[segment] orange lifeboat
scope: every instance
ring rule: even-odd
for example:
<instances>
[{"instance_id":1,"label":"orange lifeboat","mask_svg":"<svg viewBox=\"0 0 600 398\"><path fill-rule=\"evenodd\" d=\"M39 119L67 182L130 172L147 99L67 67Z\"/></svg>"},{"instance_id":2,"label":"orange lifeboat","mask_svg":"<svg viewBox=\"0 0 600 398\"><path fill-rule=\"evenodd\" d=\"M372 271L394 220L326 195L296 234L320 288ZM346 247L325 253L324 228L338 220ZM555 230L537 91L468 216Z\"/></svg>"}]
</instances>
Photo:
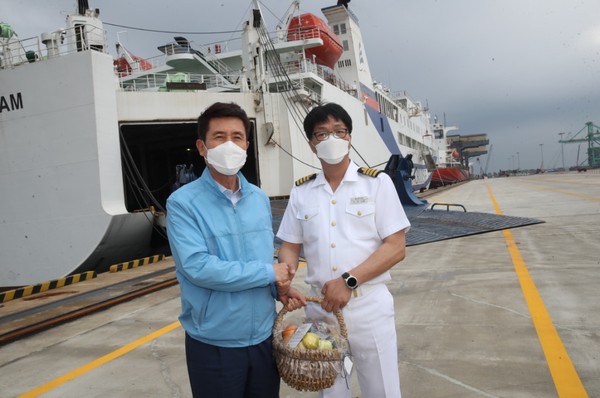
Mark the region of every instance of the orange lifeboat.
<instances>
[{"instance_id":1,"label":"orange lifeboat","mask_svg":"<svg viewBox=\"0 0 600 398\"><path fill-rule=\"evenodd\" d=\"M305 50L306 56L312 58L314 56L317 64L326 66L333 69L341 56L343 49L342 43L338 37L322 19L311 13L306 13L291 19L288 28L287 41L301 40L315 38L321 38L323 42L321 46L309 48Z\"/></svg>"},{"instance_id":2,"label":"orange lifeboat","mask_svg":"<svg viewBox=\"0 0 600 398\"><path fill-rule=\"evenodd\" d=\"M113 63L116 68L118 73L119 73L119 77L123 77L131 74L133 70L132 66L125 56L122 56L117 59L113 59ZM138 64L138 70L144 71L152 69L152 64L148 61L140 57L131 54L131 60Z\"/></svg>"}]
</instances>

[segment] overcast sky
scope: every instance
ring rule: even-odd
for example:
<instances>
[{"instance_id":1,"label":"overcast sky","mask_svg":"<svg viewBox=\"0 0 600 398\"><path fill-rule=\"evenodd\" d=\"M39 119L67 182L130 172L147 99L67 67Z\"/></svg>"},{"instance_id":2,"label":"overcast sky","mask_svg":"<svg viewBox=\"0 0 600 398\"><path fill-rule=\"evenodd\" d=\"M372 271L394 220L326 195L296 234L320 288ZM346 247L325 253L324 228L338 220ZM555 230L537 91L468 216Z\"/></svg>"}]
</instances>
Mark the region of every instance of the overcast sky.
<instances>
[{"instance_id":1,"label":"overcast sky","mask_svg":"<svg viewBox=\"0 0 600 398\"><path fill-rule=\"evenodd\" d=\"M406 90L413 98L428 104L432 115L460 128L459 134L487 133L493 147L487 171L511 168L539 168L543 156L545 168L562 167L560 132L576 135L589 120L600 126L600 0L352 0L349 5L359 20L373 77L395 92ZM207 32L237 30L247 18L250 0L186 0L168 1L146 0L89 0L90 7L101 9L100 17L106 23L166 31ZM0 0L0 21L9 22L22 39L64 26L66 13L75 9L75 0ZM156 46L170 42L174 34L148 33L129 29L127 33L120 33L121 42L133 53L146 57L158 54ZM275 29L276 17L283 16L289 4L284 0L262 0L269 30ZM580 161L587 159L587 144L564 144L565 166L575 165L578 151ZM320 8L336 4L336 0L304 0L300 9L320 15ZM122 28L105 25L113 54L117 34ZM211 43L215 36L184 34L196 43ZM234 33L217 36L219 40L239 36ZM479 160L483 169L487 161L485 155Z\"/></svg>"}]
</instances>

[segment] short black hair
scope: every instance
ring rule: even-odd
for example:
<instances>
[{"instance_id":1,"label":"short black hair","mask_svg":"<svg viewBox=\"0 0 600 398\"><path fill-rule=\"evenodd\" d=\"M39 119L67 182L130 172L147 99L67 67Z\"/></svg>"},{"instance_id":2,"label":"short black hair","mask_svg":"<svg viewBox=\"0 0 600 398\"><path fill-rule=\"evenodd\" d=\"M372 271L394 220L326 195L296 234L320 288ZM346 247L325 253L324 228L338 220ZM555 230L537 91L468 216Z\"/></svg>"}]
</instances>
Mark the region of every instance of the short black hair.
<instances>
[{"instance_id":1,"label":"short black hair","mask_svg":"<svg viewBox=\"0 0 600 398\"><path fill-rule=\"evenodd\" d=\"M246 112L236 103L228 103L216 102L207 108L198 118L198 138L203 141L206 141L206 134L207 133L210 120L216 118L234 117L239 119L243 122L245 129L246 139L249 140L249 135L251 124Z\"/></svg>"},{"instance_id":2,"label":"short black hair","mask_svg":"<svg viewBox=\"0 0 600 398\"><path fill-rule=\"evenodd\" d=\"M345 125L351 135L352 129L352 119L346 110L341 105L334 103L327 103L315 107L305 116L303 127L308 140L312 140L315 125L321 123L326 122L329 117L332 117L336 120L342 121Z\"/></svg>"}]
</instances>

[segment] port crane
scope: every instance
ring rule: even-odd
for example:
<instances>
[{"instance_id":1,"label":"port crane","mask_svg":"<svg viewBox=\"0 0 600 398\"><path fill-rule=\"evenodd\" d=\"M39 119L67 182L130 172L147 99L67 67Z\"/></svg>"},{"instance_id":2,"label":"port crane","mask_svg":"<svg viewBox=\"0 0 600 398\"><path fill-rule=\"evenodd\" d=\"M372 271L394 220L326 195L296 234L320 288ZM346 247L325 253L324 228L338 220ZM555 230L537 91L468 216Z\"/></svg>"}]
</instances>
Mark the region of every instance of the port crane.
<instances>
[{"instance_id":1,"label":"port crane","mask_svg":"<svg viewBox=\"0 0 600 398\"><path fill-rule=\"evenodd\" d=\"M559 143L580 143L587 142L588 146L588 165L592 168L600 167L600 127L590 121L585 124L585 126L572 137L567 139L563 139L559 140Z\"/></svg>"}]
</instances>

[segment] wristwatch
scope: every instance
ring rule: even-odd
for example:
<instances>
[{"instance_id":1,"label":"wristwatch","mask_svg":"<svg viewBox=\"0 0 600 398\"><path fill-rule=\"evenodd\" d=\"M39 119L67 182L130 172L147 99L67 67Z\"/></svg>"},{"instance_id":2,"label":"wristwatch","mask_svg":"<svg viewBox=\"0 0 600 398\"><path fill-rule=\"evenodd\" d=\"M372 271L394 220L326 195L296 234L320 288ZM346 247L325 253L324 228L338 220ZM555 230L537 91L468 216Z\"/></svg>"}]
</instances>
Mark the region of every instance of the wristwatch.
<instances>
[{"instance_id":1,"label":"wristwatch","mask_svg":"<svg viewBox=\"0 0 600 398\"><path fill-rule=\"evenodd\" d=\"M355 290L358 286L358 281L355 277L351 275L347 272L346 272L342 274L342 278L343 278L347 287L353 290L354 288Z\"/></svg>"}]
</instances>

